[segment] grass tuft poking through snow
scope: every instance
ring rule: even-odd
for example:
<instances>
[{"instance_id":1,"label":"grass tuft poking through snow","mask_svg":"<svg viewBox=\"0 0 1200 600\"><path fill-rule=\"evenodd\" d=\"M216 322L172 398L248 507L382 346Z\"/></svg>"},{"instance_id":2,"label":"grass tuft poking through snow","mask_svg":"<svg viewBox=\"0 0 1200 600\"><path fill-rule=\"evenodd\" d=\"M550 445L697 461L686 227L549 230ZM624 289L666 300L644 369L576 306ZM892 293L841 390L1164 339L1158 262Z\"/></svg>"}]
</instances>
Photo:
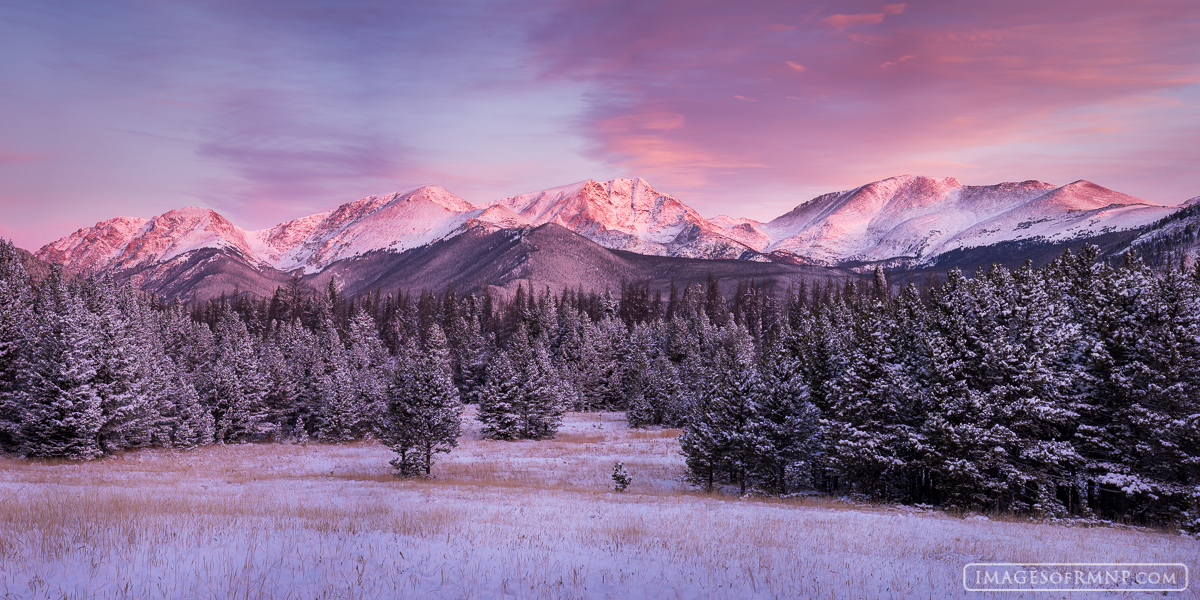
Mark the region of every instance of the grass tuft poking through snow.
<instances>
[{"instance_id":1,"label":"grass tuft poking through snow","mask_svg":"<svg viewBox=\"0 0 1200 600\"><path fill-rule=\"evenodd\" d=\"M1059 526L1010 520L963 518L906 508L852 506L825 499L764 499L700 494L679 481L684 469L674 430L628 430L621 414L569 414L556 440L504 442L482 439L470 413L459 448L436 464L434 480L393 479L389 449L372 442L338 445L267 444L206 447L184 453L162 450L130 452L92 462L0 460L0 598L963 598L961 568L967 562L1185 562L1195 571L1200 541L1154 531ZM623 461L634 482L625 493L613 493L611 474L616 461ZM1028 598L1087 598L1088 594L1029 594Z\"/></svg>"}]
</instances>

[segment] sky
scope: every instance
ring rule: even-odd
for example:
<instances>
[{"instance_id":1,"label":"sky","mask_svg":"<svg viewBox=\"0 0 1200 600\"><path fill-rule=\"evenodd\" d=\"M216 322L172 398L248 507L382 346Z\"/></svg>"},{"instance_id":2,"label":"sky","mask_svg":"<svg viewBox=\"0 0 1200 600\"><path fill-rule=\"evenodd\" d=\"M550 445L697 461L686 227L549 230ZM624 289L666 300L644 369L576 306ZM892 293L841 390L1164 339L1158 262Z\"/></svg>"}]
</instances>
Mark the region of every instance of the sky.
<instances>
[{"instance_id":1,"label":"sky","mask_svg":"<svg viewBox=\"0 0 1200 600\"><path fill-rule=\"evenodd\" d=\"M474 204L587 179L642 178L708 216L723 214L768 220L813 197L902 174L954 177L971 186L1035 179L1061 185L1082 179L1153 202L1173 205L1200 194L1200 3L1190 0L820 2L697 0L441 0L430 2L367 0L38 0L0 0L0 236L30 250L111 216L151 217L182 206L210 206L246 229L263 228L364 197L433 182Z\"/></svg>"}]
</instances>

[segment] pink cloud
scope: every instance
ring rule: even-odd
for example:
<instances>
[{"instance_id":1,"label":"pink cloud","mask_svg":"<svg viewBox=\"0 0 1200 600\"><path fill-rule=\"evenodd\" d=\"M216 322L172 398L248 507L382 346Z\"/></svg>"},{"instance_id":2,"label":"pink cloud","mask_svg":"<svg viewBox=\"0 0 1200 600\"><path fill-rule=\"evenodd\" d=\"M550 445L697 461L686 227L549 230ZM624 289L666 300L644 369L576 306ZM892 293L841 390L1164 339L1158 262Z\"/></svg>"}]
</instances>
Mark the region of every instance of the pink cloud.
<instances>
[{"instance_id":1,"label":"pink cloud","mask_svg":"<svg viewBox=\"0 0 1200 600\"><path fill-rule=\"evenodd\" d=\"M889 61L885 62L880 65L881 68L887 68L898 65L900 63L916 58L916 55L906 54L893 61Z\"/></svg>"},{"instance_id":2,"label":"pink cloud","mask_svg":"<svg viewBox=\"0 0 1200 600\"><path fill-rule=\"evenodd\" d=\"M908 5L903 3L885 5L880 12L851 14L835 14L820 20L826 25L839 31L853 26L878 24L883 23L886 16L893 16L902 14Z\"/></svg>"},{"instance_id":3,"label":"pink cloud","mask_svg":"<svg viewBox=\"0 0 1200 600\"><path fill-rule=\"evenodd\" d=\"M667 132L593 130L592 156L648 178L676 178L681 186L703 178L709 188L678 191L715 199L723 190L762 186L838 189L901 173L926 169L969 170L988 180L1043 178L1065 182L1089 176L1075 160L1024 157L1029 144L1040 144L1052 157L1087 152L1096 164L1112 164L1124 153L1102 137L1120 131L1125 144L1174 147L1178 180L1198 180L1184 158L1198 154L1167 133L1173 128L1160 109L1123 107L1130 97L1151 95L1177 98L1200 80L1194 58L1200 38L1200 21L1177 18L1180 11L1195 13L1194 4L1177 0L1130 5L1113 1L1083 13L1070 7L1026 0L1004 5L937 2L915 9L906 5L863 6L869 10L811 18L785 2L765 2L750 17L706 1L689 12L671 2L633 9L620 4L571 13L568 21L550 19L536 37L547 74L592 82L602 93L591 97L583 122L599 123L652 110L682 115L682 125ZM720 156L739 158L690 173L681 160L663 161L667 156ZM799 23L798 29L770 36L762 35L762 22ZM856 24L874 25L865 39L835 31ZM781 71L795 72L796 55L804 56L805 77L781 77ZM731 108L729 97L755 101L753 110ZM1184 102L1175 112L1194 115L1196 103ZM1129 115L1139 115L1139 128L1129 128ZM887 18L904 13L904 21Z\"/></svg>"},{"instance_id":4,"label":"pink cloud","mask_svg":"<svg viewBox=\"0 0 1200 600\"><path fill-rule=\"evenodd\" d=\"M847 14L834 14L822 20L823 23L835 29L841 30L853 26L859 25L878 24L883 22L885 14L881 12L879 13Z\"/></svg>"},{"instance_id":5,"label":"pink cloud","mask_svg":"<svg viewBox=\"0 0 1200 600\"><path fill-rule=\"evenodd\" d=\"M37 162L47 160L51 157L45 154L26 152L11 151L0 149L0 164Z\"/></svg>"}]
</instances>

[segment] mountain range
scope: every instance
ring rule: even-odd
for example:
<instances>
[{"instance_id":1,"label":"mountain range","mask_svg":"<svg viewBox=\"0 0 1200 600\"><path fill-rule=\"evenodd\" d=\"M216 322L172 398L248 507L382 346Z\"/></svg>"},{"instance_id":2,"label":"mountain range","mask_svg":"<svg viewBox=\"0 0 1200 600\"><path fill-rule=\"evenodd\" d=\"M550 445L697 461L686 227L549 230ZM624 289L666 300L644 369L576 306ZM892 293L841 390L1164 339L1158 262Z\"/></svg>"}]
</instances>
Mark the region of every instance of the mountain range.
<instances>
[{"instance_id":1,"label":"mountain range","mask_svg":"<svg viewBox=\"0 0 1200 600\"><path fill-rule=\"evenodd\" d=\"M439 186L431 185L345 203L334 210L287 221L265 230L245 231L211 209L190 207L171 211L150 219L119 217L82 229L42 247L35 256L83 276L109 275L165 297L201 298L236 289L264 296L296 275L316 285L334 283L351 294L398 287L476 289L486 286L512 287L521 282L552 286L615 287L624 282L687 282L713 275L783 284L805 278L850 276L850 270L878 265L913 270L973 260L985 263L990 250L1010 246L1056 249L1065 244L1108 239L1108 246L1128 246L1153 223L1181 226L1171 219L1182 207L1158 205L1081 180L1061 187L1037 181L968 187L955 179L904 175L813 198L770 222L725 216L707 219L674 196L658 192L644 179L593 180L500 199L477 207Z\"/></svg>"}]
</instances>

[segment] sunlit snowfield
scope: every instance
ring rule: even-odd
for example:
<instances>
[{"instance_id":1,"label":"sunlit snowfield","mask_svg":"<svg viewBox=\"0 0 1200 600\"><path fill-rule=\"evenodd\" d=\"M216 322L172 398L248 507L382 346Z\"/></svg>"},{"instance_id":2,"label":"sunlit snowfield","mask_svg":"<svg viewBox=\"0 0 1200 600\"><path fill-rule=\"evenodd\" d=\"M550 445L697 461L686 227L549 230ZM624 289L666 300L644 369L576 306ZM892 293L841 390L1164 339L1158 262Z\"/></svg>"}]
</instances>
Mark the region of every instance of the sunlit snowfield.
<instances>
[{"instance_id":1,"label":"sunlit snowfield","mask_svg":"<svg viewBox=\"0 0 1200 600\"><path fill-rule=\"evenodd\" d=\"M684 469L674 430L630 431L620 414L569 414L556 440L540 442L484 441L470 419L458 449L435 464L436 480L403 481L391 478L388 449L372 442L347 445L244 445L203 448L189 452L141 451L79 465L0 460L0 598L866 598L1023 597L1018 594L968 594L962 590L961 567L967 562L1185 562L1196 572L1200 541L1169 534L1105 527L1089 528L958 517L909 509L853 507L823 500L787 501L699 495L679 481ZM612 493L611 469L615 460L622 460L635 480L626 493ZM1030 593L1030 598L1087 598L1088 594Z\"/></svg>"}]
</instances>

